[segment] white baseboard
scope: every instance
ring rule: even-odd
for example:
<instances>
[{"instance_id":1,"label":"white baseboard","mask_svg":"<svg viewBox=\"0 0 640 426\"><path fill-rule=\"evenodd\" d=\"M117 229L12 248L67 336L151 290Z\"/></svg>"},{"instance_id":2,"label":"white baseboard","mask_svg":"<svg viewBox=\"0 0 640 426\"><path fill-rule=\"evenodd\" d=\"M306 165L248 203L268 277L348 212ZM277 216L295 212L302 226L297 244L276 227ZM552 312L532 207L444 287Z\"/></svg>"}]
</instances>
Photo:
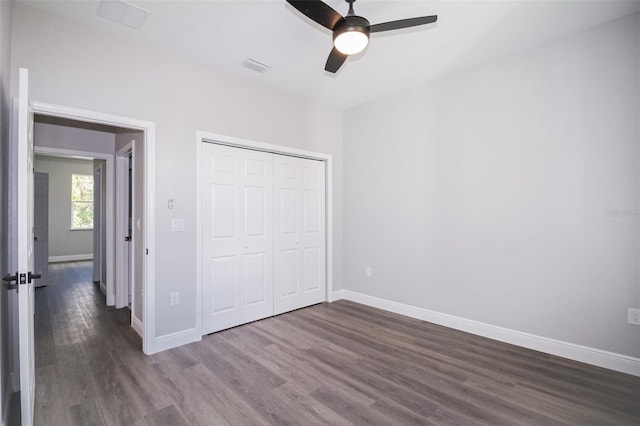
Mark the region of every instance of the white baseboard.
<instances>
[{"instance_id":1,"label":"white baseboard","mask_svg":"<svg viewBox=\"0 0 640 426\"><path fill-rule=\"evenodd\" d=\"M338 290L334 290L330 295L329 293L328 302L333 302L337 300L344 299L344 290L340 289Z\"/></svg>"},{"instance_id":2,"label":"white baseboard","mask_svg":"<svg viewBox=\"0 0 640 426\"><path fill-rule=\"evenodd\" d=\"M87 254L70 255L56 256L49 256L48 261L49 263L66 262L74 261L93 260L93 253Z\"/></svg>"},{"instance_id":3,"label":"white baseboard","mask_svg":"<svg viewBox=\"0 0 640 426\"><path fill-rule=\"evenodd\" d=\"M135 316L133 314L131 317L132 323L131 321L131 326L137 333L142 339L143 337L143 332L144 334L142 321Z\"/></svg>"},{"instance_id":4,"label":"white baseboard","mask_svg":"<svg viewBox=\"0 0 640 426\"><path fill-rule=\"evenodd\" d=\"M156 337L152 348L148 352L149 355L155 353L170 349L198 341L202 340L202 336L197 333L195 327L189 329L157 337Z\"/></svg>"},{"instance_id":5,"label":"white baseboard","mask_svg":"<svg viewBox=\"0 0 640 426\"><path fill-rule=\"evenodd\" d=\"M409 305L351 291L345 289L334 291L331 297L331 301L344 299L392 312L443 326L500 341L585 363L629 374L640 377L640 358L633 357L566 342L509 329Z\"/></svg>"}]
</instances>

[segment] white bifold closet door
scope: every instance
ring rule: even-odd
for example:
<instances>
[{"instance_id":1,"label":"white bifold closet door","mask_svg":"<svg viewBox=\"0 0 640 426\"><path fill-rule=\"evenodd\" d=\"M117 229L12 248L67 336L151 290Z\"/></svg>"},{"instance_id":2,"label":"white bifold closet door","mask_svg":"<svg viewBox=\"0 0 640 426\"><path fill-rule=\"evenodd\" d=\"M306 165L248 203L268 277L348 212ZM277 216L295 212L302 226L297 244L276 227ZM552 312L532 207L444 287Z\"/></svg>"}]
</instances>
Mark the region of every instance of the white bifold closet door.
<instances>
[{"instance_id":1,"label":"white bifold closet door","mask_svg":"<svg viewBox=\"0 0 640 426\"><path fill-rule=\"evenodd\" d=\"M324 162L281 155L274 155L274 305L275 313L278 314L325 301L326 297L325 274L325 173Z\"/></svg>"},{"instance_id":2,"label":"white bifold closet door","mask_svg":"<svg viewBox=\"0 0 640 426\"><path fill-rule=\"evenodd\" d=\"M273 275L272 154L205 143L202 152L203 203L202 228L202 283L203 335L273 315Z\"/></svg>"},{"instance_id":3,"label":"white bifold closet door","mask_svg":"<svg viewBox=\"0 0 640 426\"><path fill-rule=\"evenodd\" d=\"M202 156L202 289L203 335L277 314L326 301L325 268L325 173L324 162L208 143L203 143Z\"/></svg>"}]
</instances>

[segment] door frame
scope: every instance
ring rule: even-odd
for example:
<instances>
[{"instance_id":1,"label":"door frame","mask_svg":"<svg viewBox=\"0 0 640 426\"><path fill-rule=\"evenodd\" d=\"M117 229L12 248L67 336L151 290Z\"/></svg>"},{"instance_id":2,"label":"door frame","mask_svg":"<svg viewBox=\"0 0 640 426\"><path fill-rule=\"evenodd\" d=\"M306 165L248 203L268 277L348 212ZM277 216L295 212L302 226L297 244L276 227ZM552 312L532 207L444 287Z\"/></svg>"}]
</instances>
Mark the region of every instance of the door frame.
<instances>
[{"instance_id":1,"label":"door frame","mask_svg":"<svg viewBox=\"0 0 640 426\"><path fill-rule=\"evenodd\" d=\"M66 158L97 159L106 161L106 192L105 190L106 217L102 219L106 225L106 283L101 283L101 289L105 290L106 298L106 304L113 307L116 293L113 283L114 273L114 188L112 179L107 177L113 176L113 155L104 153L56 148L39 146L34 145L34 155ZM107 286L103 289L103 284Z\"/></svg>"},{"instance_id":2,"label":"door frame","mask_svg":"<svg viewBox=\"0 0 640 426\"><path fill-rule=\"evenodd\" d=\"M213 143L240 148L323 161L326 167L325 182L325 226L326 286L326 301L331 302L337 299L333 295L333 218L332 185L333 179L332 166L332 155L249 140L203 131L196 131L196 138L196 255L196 311L196 336L202 336L202 308L201 304L202 292L202 256L201 229L202 217L201 213L202 207L202 168L201 163L203 143Z\"/></svg>"},{"instance_id":3,"label":"door frame","mask_svg":"<svg viewBox=\"0 0 640 426\"><path fill-rule=\"evenodd\" d=\"M144 297L142 337L142 349L145 354L152 354L158 351L156 342L155 321L155 122L148 121L48 103L32 101L32 109L34 114L70 119L80 121L130 129L143 132L144 138L144 158L143 185L145 189L144 200L145 210L143 219L145 224L144 243L147 250L143 267L143 284ZM112 206L107 215L115 213ZM111 256L113 256L113 244L112 246ZM108 181L113 181L109 177ZM109 234L113 236L113 231Z\"/></svg>"},{"instance_id":4,"label":"door frame","mask_svg":"<svg viewBox=\"0 0 640 426\"><path fill-rule=\"evenodd\" d=\"M128 305L128 280L133 274L133 262L131 262L132 268L122 266L129 265L127 257L131 257L134 252L133 239L129 242L131 249L129 251L127 245L122 236L127 234L129 215L128 211L129 197L129 154L133 155L133 143L129 142L123 147L117 151L115 155L116 161L116 172L115 176L116 186L116 207L117 211L116 228L116 240L117 254L116 265L121 265L121 267L116 267L116 272L118 277L116 286L117 286L116 308L124 307ZM134 323L136 319L132 309L132 324L140 334L139 328L142 324ZM131 186L132 200L135 200L134 187ZM132 217L135 217L135 212L132 212ZM121 208L127 205L127 209ZM132 211L134 206L131 206Z\"/></svg>"}]
</instances>

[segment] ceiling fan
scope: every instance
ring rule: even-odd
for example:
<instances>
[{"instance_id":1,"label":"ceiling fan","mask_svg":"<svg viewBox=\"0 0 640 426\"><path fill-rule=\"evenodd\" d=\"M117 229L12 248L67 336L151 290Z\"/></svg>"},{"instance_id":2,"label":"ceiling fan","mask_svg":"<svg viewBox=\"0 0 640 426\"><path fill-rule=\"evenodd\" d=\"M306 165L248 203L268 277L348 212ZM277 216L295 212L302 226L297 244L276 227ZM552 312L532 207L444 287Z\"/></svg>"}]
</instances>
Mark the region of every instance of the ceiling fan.
<instances>
[{"instance_id":1,"label":"ceiling fan","mask_svg":"<svg viewBox=\"0 0 640 426\"><path fill-rule=\"evenodd\" d=\"M353 7L354 0L345 0L349 5L349 9L345 18L321 0L285 0L304 15L333 32L334 47L330 53L325 66L325 70L335 74L343 64L349 55L359 53L367 46L370 33L389 31L432 23L437 21L437 15L418 17L393 21L371 25L368 20L355 14Z\"/></svg>"}]
</instances>

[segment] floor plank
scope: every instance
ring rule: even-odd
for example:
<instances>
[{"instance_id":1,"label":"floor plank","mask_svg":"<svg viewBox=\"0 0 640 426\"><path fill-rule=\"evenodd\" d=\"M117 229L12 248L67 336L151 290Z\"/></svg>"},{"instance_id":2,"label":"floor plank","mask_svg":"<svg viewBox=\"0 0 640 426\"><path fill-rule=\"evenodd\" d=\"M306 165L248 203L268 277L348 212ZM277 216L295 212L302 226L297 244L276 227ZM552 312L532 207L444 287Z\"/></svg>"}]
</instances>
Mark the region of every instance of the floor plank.
<instances>
[{"instance_id":1,"label":"floor plank","mask_svg":"<svg viewBox=\"0 0 640 426\"><path fill-rule=\"evenodd\" d=\"M640 378L536 352L345 301L319 305L205 336L202 341L150 356L141 353L141 340L131 328L129 309L116 310L105 306L104 297L91 281L91 262L75 262L50 265L50 285L36 290L36 425L326 425L640 425Z\"/></svg>"}]
</instances>

